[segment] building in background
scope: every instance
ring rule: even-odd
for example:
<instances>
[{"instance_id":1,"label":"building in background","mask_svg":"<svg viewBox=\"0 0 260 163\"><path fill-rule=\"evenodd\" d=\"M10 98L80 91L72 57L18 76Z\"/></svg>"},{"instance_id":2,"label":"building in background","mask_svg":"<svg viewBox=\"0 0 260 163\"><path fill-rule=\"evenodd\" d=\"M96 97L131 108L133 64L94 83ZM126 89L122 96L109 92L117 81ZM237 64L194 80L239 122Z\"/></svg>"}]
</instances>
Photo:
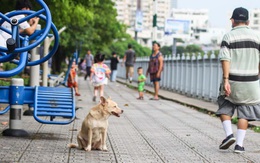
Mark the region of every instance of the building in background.
<instances>
[{"instance_id":1,"label":"building in background","mask_svg":"<svg viewBox=\"0 0 260 163\"><path fill-rule=\"evenodd\" d=\"M178 4L177 5L177 0L170 0L170 4L171 10L173 8L177 8Z\"/></svg>"},{"instance_id":2,"label":"building in background","mask_svg":"<svg viewBox=\"0 0 260 163\"><path fill-rule=\"evenodd\" d=\"M250 15L250 19L249 17L250 23L249 25L252 29L260 31L260 9L253 9L249 11Z\"/></svg>"},{"instance_id":3,"label":"building in background","mask_svg":"<svg viewBox=\"0 0 260 163\"><path fill-rule=\"evenodd\" d=\"M115 4L115 7L117 11L117 20L127 25L128 26L127 33L130 34L134 39L135 35L135 26L136 16L137 4L138 0L113 0ZM152 31L154 8L153 4L153 0L141 0L141 9L143 17L142 31L137 33L137 42L144 46L151 47L152 41ZM156 37L158 38L155 40L161 43L163 42L164 34L164 27L165 19L169 16L171 9L171 4L172 0L156 0L157 4L157 33Z\"/></svg>"},{"instance_id":4,"label":"building in background","mask_svg":"<svg viewBox=\"0 0 260 163\"><path fill-rule=\"evenodd\" d=\"M206 32L209 27L209 19L208 10L206 9L195 10L193 9L176 9L174 8L171 10L170 17L177 20L189 20L190 22L190 29L191 27L190 34L190 39L193 40L199 40L200 36L200 33Z\"/></svg>"},{"instance_id":5,"label":"building in background","mask_svg":"<svg viewBox=\"0 0 260 163\"><path fill-rule=\"evenodd\" d=\"M227 27L219 28L210 27L209 18L209 11L206 9L181 9L177 8L177 4L178 0L156 0L157 4L157 24L156 41L160 43L162 47L163 46L169 46L173 45L173 36L169 35L165 35L165 22L170 18L178 20L189 20L190 24L189 37L182 38L185 42L183 46L190 44L199 44L207 50L205 51L218 49L224 34L231 29L231 24ZM136 20L137 2L140 1L140 7L142 14L142 22L141 31L137 33L137 42L144 46L151 47L152 42L153 24L154 5L153 0L113 0L115 3L115 7L117 11L117 20L124 24L128 26L127 33L130 34L135 39ZM253 9L249 10L250 14L250 28L260 31L260 9ZM228 13L227 18L228 22L232 13Z\"/></svg>"}]
</instances>

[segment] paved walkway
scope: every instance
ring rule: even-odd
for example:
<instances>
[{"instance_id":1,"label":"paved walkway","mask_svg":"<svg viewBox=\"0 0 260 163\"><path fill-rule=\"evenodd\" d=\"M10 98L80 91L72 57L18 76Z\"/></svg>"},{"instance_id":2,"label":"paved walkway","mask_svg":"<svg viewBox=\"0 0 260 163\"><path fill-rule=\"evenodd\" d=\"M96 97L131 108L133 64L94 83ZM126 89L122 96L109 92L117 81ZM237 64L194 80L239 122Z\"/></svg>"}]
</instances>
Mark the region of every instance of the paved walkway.
<instances>
[{"instance_id":1,"label":"paved walkway","mask_svg":"<svg viewBox=\"0 0 260 163\"><path fill-rule=\"evenodd\" d=\"M159 92L159 97L163 99L173 101L181 104L198 110L198 111L213 115L215 114L218 109L218 105L215 103L206 101L202 99L198 99L191 97L186 96L181 94L175 93L171 91L160 89ZM125 82L125 79L120 79L120 77L117 81L122 84L127 85L131 88L137 89L137 84L138 83L134 82L130 84ZM146 84L145 88L146 92L153 94L154 92L154 88L151 86L147 86ZM260 126L260 121L251 121L253 122L249 122L249 126L252 127Z\"/></svg>"},{"instance_id":2,"label":"paved walkway","mask_svg":"<svg viewBox=\"0 0 260 163\"><path fill-rule=\"evenodd\" d=\"M0 136L0 162L3 163L44 163L48 162L53 163L154 163L167 162L171 163L194 162L259 162L260 156L260 135L248 129L244 144L247 153L241 154L237 154L233 153L234 144L229 150L223 151L218 150L219 144L225 136L219 119L190 108L178 103L167 100L152 101L148 100L151 94L145 94L145 100L135 100L138 95L136 90L130 89L123 84L115 83L110 83L105 88L105 97L111 96L124 111L123 115L119 118L111 116L109 120L108 139L107 143L108 147L108 152L97 151L86 152L82 150L74 149L68 149L67 144L71 142L76 142L77 131L80 127L83 119L87 114L89 110L96 103L92 102L93 89L89 82L79 77L79 83L81 96L77 99L77 106L82 108L77 110L77 119L71 124L62 126L56 125L47 125L36 122L33 117L27 116L23 116L23 124L24 128L31 136L26 138L8 137ZM9 118L9 114L1 115L1 121L7 121ZM1 132L9 126L0 125ZM175 97L175 94L170 94L165 97ZM234 133L237 126L233 125Z\"/></svg>"}]
</instances>

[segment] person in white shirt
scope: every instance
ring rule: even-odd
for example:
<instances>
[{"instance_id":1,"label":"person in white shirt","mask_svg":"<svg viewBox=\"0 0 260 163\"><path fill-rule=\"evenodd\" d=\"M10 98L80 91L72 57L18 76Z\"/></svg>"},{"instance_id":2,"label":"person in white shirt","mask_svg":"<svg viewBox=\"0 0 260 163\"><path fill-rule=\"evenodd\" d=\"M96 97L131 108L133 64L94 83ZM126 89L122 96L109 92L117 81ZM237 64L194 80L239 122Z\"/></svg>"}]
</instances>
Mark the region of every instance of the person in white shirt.
<instances>
[{"instance_id":1,"label":"person in white shirt","mask_svg":"<svg viewBox=\"0 0 260 163\"><path fill-rule=\"evenodd\" d=\"M29 22L26 21L20 24L19 25L19 33L23 33L29 35L33 34L35 32L37 25L39 21L39 18L37 17L30 19ZM15 9L18 10L30 10L32 9L32 5L30 1L28 0L17 0ZM11 35L1 30L0 31L0 46L2 47L6 47L6 40L9 38L11 38ZM11 30L11 24L5 21L2 25L5 29ZM17 15L15 16L11 17L13 18L20 19L25 17L25 15Z\"/></svg>"}]
</instances>

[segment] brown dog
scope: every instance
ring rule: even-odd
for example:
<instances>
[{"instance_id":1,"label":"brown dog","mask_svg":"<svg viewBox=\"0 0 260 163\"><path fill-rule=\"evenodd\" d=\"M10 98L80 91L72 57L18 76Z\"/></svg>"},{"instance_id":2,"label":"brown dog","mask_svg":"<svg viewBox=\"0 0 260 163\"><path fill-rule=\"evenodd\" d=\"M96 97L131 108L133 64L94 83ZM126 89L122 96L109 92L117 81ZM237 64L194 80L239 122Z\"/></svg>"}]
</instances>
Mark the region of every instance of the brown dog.
<instances>
[{"instance_id":1,"label":"brown dog","mask_svg":"<svg viewBox=\"0 0 260 163\"><path fill-rule=\"evenodd\" d=\"M83 149L86 151L91 151L91 149L98 150L102 150L107 151L106 140L107 137L108 119L110 115L115 115L113 116L119 117L123 112L124 111L120 109L115 102L110 99L110 98L106 99L103 97L101 97L101 102L97 105L93 107L83 121L81 129L77 136L77 140L78 144L79 145L71 143L67 145L70 148L74 148Z\"/></svg>"}]
</instances>

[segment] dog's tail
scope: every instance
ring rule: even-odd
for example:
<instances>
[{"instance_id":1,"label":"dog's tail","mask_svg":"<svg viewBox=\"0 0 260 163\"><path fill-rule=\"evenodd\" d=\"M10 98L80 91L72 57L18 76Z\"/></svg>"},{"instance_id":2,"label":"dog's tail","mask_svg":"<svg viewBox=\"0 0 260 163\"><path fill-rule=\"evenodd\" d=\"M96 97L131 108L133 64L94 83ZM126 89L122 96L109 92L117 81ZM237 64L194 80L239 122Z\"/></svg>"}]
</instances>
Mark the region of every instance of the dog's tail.
<instances>
[{"instance_id":1,"label":"dog's tail","mask_svg":"<svg viewBox=\"0 0 260 163\"><path fill-rule=\"evenodd\" d=\"M69 148L77 148L79 146L77 144L71 143L66 146Z\"/></svg>"}]
</instances>

